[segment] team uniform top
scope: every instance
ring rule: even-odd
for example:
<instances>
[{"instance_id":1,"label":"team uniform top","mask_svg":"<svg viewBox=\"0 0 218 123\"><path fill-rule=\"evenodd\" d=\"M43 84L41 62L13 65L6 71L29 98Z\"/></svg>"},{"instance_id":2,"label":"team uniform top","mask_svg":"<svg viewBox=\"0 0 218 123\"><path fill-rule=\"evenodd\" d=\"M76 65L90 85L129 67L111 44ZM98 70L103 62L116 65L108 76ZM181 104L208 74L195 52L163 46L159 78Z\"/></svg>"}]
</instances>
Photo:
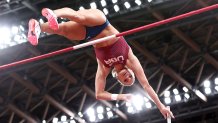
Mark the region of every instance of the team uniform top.
<instances>
[{"instance_id":1,"label":"team uniform top","mask_svg":"<svg viewBox=\"0 0 218 123\"><path fill-rule=\"evenodd\" d=\"M123 37L121 37L113 44L105 47L95 48L95 52L96 56L100 62L104 64L104 66L109 68L115 65L116 64L126 64L126 61L128 57L129 46L128 45ZM90 27L86 27L86 38L84 39L88 40L95 37L96 36L100 33L109 25L109 21L107 19L106 22L104 24L96 26Z\"/></svg>"},{"instance_id":2,"label":"team uniform top","mask_svg":"<svg viewBox=\"0 0 218 123\"><path fill-rule=\"evenodd\" d=\"M124 64L125 66L126 62L127 58L128 60L128 55L129 47L127 43L123 37L121 37L113 44L105 47L95 48L95 52L96 56L99 60L100 61L104 64L104 66L109 68L117 64Z\"/></svg>"}]
</instances>

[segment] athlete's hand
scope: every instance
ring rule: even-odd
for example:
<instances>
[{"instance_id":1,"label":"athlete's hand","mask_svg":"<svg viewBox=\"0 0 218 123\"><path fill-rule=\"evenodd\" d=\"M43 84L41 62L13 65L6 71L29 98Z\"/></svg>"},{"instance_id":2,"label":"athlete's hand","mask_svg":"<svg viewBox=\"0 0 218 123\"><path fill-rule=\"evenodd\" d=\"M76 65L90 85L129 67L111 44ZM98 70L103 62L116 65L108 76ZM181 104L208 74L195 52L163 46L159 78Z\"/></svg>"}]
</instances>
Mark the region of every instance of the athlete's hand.
<instances>
[{"instance_id":1,"label":"athlete's hand","mask_svg":"<svg viewBox=\"0 0 218 123\"><path fill-rule=\"evenodd\" d=\"M165 119L169 117L174 118L175 118L173 114L170 110L170 109L164 106L160 109L160 111L164 117Z\"/></svg>"},{"instance_id":2,"label":"athlete's hand","mask_svg":"<svg viewBox=\"0 0 218 123\"><path fill-rule=\"evenodd\" d=\"M131 94L123 94L123 100L128 102L132 102L130 101L133 99L133 95Z\"/></svg>"}]
</instances>

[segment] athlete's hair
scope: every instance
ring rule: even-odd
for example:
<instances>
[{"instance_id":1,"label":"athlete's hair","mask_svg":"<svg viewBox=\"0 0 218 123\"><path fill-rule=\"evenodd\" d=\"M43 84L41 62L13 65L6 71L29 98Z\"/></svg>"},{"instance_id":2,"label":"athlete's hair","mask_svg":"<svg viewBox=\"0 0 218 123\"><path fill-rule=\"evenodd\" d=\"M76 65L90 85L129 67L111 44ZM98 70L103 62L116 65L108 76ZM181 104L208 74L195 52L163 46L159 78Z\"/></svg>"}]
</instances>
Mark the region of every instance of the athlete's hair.
<instances>
[{"instance_id":1,"label":"athlete's hair","mask_svg":"<svg viewBox=\"0 0 218 123\"><path fill-rule=\"evenodd\" d=\"M130 85L127 85L122 82L117 78L118 74L116 70L115 69L114 67L111 72L112 76L112 77L116 78L119 83L124 86L131 86L131 85L134 84L135 80L135 76L132 70L126 67L125 67L129 72L131 74L132 78L132 82L130 83L133 83Z\"/></svg>"}]
</instances>

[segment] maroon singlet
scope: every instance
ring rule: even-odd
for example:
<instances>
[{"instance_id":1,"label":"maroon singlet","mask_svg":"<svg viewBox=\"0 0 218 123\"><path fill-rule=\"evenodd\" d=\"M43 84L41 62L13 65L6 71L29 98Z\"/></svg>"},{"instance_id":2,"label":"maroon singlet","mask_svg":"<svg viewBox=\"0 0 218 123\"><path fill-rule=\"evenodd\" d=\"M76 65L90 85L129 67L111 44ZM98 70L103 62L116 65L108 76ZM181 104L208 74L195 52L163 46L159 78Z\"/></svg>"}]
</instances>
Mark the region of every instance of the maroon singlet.
<instances>
[{"instance_id":1,"label":"maroon singlet","mask_svg":"<svg viewBox=\"0 0 218 123\"><path fill-rule=\"evenodd\" d=\"M115 43L109 46L97 48L95 48L95 52L96 56L100 62L104 64L104 66L105 66L109 68L115 65L116 64L123 64L125 65L128 58L129 46L123 37L120 37Z\"/></svg>"}]
</instances>

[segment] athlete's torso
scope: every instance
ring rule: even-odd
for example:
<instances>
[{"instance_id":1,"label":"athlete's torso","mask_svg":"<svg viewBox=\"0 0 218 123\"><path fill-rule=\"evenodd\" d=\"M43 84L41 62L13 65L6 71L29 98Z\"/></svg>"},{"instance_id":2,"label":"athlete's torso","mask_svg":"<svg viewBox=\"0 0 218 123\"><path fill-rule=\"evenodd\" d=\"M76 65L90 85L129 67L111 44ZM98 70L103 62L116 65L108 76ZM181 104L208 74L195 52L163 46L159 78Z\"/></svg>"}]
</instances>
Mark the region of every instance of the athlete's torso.
<instances>
[{"instance_id":1,"label":"athlete's torso","mask_svg":"<svg viewBox=\"0 0 218 123\"><path fill-rule=\"evenodd\" d=\"M121 37L113 44L108 46L97 48L95 48L95 52L96 56L101 63L103 63L104 66L109 68L117 64L121 64L125 65L128 58L129 47L127 43L123 37Z\"/></svg>"}]
</instances>

